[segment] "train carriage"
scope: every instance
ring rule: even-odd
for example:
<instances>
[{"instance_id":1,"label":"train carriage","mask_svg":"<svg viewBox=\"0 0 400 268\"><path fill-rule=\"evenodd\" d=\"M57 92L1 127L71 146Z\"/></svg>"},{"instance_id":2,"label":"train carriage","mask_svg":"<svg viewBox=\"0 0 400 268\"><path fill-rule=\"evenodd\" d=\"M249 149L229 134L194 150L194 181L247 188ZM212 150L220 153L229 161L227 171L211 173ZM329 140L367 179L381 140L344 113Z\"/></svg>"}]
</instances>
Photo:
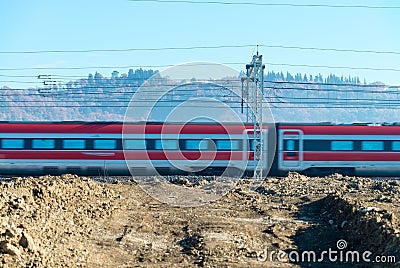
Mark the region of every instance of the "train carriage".
<instances>
[{"instance_id":1,"label":"train carriage","mask_svg":"<svg viewBox=\"0 0 400 268\"><path fill-rule=\"evenodd\" d=\"M350 125L314 124L283 124L278 126L278 166L280 171L297 171L317 175L336 172L347 174L364 175L379 175L383 176L398 175L400 171L400 126L394 125L379 125L357 124Z\"/></svg>"},{"instance_id":2,"label":"train carriage","mask_svg":"<svg viewBox=\"0 0 400 268\"><path fill-rule=\"evenodd\" d=\"M0 174L52 174L71 173L83 175L130 175L126 162L136 175L151 175L153 168L163 174L219 174L228 168L241 170L252 169L251 164L248 160L252 157L249 140L251 127L240 124L197 123L181 124L145 123L144 122L125 124L118 122L14 122L2 122L0 126Z\"/></svg>"},{"instance_id":3,"label":"train carriage","mask_svg":"<svg viewBox=\"0 0 400 268\"><path fill-rule=\"evenodd\" d=\"M126 124L119 122L1 122L0 127L0 174L52 174L71 173L83 175L130 175L127 163L135 175L153 174L148 170L155 169L161 174L195 174L218 175L227 170L238 170L250 176L253 169L253 125L243 124L193 123L183 124L147 123L143 122ZM270 175L278 175L293 171L315 175L319 175L338 172L347 174L385 176L398 175L400 171L400 125L371 125L365 124L345 125L323 124L277 124L273 127L264 126L264 165L272 164Z\"/></svg>"}]
</instances>

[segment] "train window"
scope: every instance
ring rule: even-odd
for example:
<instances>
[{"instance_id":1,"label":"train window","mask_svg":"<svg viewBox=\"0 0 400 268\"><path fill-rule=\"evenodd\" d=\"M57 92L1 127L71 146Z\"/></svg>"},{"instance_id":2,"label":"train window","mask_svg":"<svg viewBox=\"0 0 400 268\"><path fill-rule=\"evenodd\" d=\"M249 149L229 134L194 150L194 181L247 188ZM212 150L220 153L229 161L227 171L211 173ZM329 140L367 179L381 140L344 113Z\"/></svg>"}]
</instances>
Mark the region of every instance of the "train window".
<instances>
[{"instance_id":1,"label":"train window","mask_svg":"<svg viewBox=\"0 0 400 268\"><path fill-rule=\"evenodd\" d=\"M392 144L392 150L395 151L400 151L400 141L393 141Z\"/></svg>"},{"instance_id":2,"label":"train window","mask_svg":"<svg viewBox=\"0 0 400 268\"><path fill-rule=\"evenodd\" d=\"M254 140L252 139L250 140L249 141L250 151L254 151Z\"/></svg>"},{"instance_id":3,"label":"train window","mask_svg":"<svg viewBox=\"0 0 400 268\"><path fill-rule=\"evenodd\" d=\"M145 140L141 140L137 139L139 140L124 140L124 149L127 150L145 150L146 148L146 142Z\"/></svg>"},{"instance_id":4,"label":"train window","mask_svg":"<svg viewBox=\"0 0 400 268\"><path fill-rule=\"evenodd\" d=\"M284 142L284 146L283 147L285 151L299 151L299 140L295 139L284 139L283 142Z\"/></svg>"},{"instance_id":5,"label":"train window","mask_svg":"<svg viewBox=\"0 0 400 268\"><path fill-rule=\"evenodd\" d=\"M287 140L286 143L286 151L294 151L295 149L295 141L293 140Z\"/></svg>"},{"instance_id":6,"label":"train window","mask_svg":"<svg viewBox=\"0 0 400 268\"><path fill-rule=\"evenodd\" d=\"M313 152L322 151L330 151L331 149L331 141L327 140L304 140L303 146L303 150L306 151L315 151Z\"/></svg>"},{"instance_id":7,"label":"train window","mask_svg":"<svg viewBox=\"0 0 400 268\"><path fill-rule=\"evenodd\" d=\"M384 142L382 141L362 141L361 144L361 150L374 151L379 151L384 150Z\"/></svg>"},{"instance_id":8,"label":"train window","mask_svg":"<svg viewBox=\"0 0 400 268\"><path fill-rule=\"evenodd\" d=\"M216 140L216 144L217 150L240 150L240 144L239 140Z\"/></svg>"},{"instance_id":9,"label":"train window","mask_svg":"<svg viewBox=\"0 0 400 268\"><path fill-rule=\"evenodd\" d=\"M331 141L331 148L329 148L333 151L350 151L354 149L354 142L352 141Z\"/></svg>"},{"instance_id":10,"label":"train window","mask_svg":"<svg viewBox=\"0 0 400 268\"><path fill-rule=\"evenodd\" d=\"M62 148L65 149L85 149L86 145L86 141L85 140L71 139L69 140L63 140L63 143Z\"/></svg>"},{"instance_id":11,"label":"train window","mask_svg":"<svg viewBox=\"0 0 400 268\"><path fill-rule=\"evenodd\" d=\"M4 149L23 149L24 147L24 140L22 139L2 139L1 142L1 148Z\"/></svg>"},{"instance_id":12,"label":"train window","mask_svg":"<svg viewBox=\"0 0 400 268\"><path fill-rule=\"evenodd\" d=\"M178 141L176 140L155 140L154 143L154 149L157 150L177 150L178 148Z\"/></svg>"},{"instance_id":13,"label":"train window","mask_svg":"<svg viewBox=\"0 0 400 268\"><path fill-rule=\"evenodd\" d=\"M32 149L54 149L55 147L55 140L53 139L33 139L32 142Z\"/></svg>"},{"instance_id":14,"label":"train window","mask_svg":"<svg viewBox=\"0 0 400 268\"><path fill-rule=\"evenodd\" d=\"M190 150L207 150L208 148L208 140L185 140L185 149Z\"/></svg>"},{"instance_id":15,"label":"train window","mask_svg":"<svg viewBox=\"0 0 400 268\"><path fill-rule=\"evenodd\" d=\"M102 139L100 140L94 140L93 147L95 149L116 149L116 140L110 140Z\"/></svg>"}]
</instances>

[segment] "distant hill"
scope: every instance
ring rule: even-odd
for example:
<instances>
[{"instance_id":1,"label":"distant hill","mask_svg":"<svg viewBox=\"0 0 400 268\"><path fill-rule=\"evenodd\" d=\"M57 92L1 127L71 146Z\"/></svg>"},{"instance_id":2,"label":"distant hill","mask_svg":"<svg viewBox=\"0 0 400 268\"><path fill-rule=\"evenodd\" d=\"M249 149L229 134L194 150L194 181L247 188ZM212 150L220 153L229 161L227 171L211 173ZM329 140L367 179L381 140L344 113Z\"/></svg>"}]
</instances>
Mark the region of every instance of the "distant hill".
<instances>
[{"instance_id":1,"label":"distant hill","mask_svg":"<svg viewBox=\"0 0 400 268\"><path fill-rule=\"evenodd\" d=\"M276 122L332 122L339 123L362 122L400 122L399 95L399 88L386 88L383 83L378 82L367 84L366 80L358 77L344 77L331 74L325 78L321 75L295 74L269 71L265 74L264 93L271 107ZM23 90L15 90L9 87L3 87L1 91L0 120L72 120L95 121L123 121L127 106L133 95L144 82L151 77L154 84L145 86L157 87L171 82L165 77L161 77L157 70L130 69L127 73L112 72L110 77L103 76L101 73L89 74L87 78L70 81L66 83L44 88L34 88ZM214 97L219 94L219 99L230 94L216 90L209 91L199 88L193 96L200 97ZM226 97L228 103L233 103L237 109L241 100L236 97ZM173 96L175 102L183 98L178 94Z\"/></svg>"}]
</instances>

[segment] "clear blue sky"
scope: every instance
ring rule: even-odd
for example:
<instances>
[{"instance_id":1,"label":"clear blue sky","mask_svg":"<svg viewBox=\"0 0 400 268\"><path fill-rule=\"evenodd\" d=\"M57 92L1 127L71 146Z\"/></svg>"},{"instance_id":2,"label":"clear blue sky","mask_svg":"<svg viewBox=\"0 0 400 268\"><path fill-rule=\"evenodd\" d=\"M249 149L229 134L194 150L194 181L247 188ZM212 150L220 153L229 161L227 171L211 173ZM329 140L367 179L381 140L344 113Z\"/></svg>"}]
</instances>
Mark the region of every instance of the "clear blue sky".
<instances>
[{"instance_id":1,"label":"clear blue sky","mask_svg":"<svg viewBox=\"0 0 400 268\"><path fill-rule=\"evenodd\" d=\"M9 51L66 50L143 48L233 45L253 44L310 47L400 52L400 9L381 9L306 7L258 6L139 2L131 2L127 0L3 0L0 4L0 52ZM220 63L244 63L250 62L254 47L239 48L116 52L15 54L0 54L0 69L11 68L115 66L132 66L167 65L195 61L210 61ZM271 65L267 63L283 64L320 65L396 69L400 69L400 54L349 53L326 51L314 51L261 47L259 52L264 55L267 70L298 72L312 74L358 75L361 79L366 78L368 82L379 81L396 85L400 85L400 72L294 67L279 65ZM0 70L0 86L23 87L40 85L3 82L10 80L17 80L27 82L36 82L35 78L11 78L3 75L14 76L22 75L35 76L41 74L84 76L97 70L108 77L114 69L96 69L58 70L57 69L16 71ZM313 4L392 6L400 6L399 1L345 1L341 0L329 1L299 1L289 0L281 1L241 0L241 2ZM244 69L244 65L230 65L239 70ZM127 73L127 68L115 69Z\"/></svg>"}]
</instances>

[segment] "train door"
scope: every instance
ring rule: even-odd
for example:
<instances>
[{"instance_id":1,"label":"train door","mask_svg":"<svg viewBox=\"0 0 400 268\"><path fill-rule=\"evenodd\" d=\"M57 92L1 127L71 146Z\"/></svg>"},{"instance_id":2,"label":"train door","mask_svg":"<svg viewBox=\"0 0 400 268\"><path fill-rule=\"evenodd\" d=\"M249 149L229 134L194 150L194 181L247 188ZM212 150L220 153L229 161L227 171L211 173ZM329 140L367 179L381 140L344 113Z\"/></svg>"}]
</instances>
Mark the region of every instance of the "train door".
<instances>
[{"instance_id":1,"label":"train door","mask_svg":"<svg viewBox=\"0 0 400 268\"><path fill-rule=\"evenodd\" d=\"M290 170L292 168L300 167L303 159L303 134L301 130L280 130L279 141L279 157L280 167L286 170Z\"/></svg>"}]
</instances>

